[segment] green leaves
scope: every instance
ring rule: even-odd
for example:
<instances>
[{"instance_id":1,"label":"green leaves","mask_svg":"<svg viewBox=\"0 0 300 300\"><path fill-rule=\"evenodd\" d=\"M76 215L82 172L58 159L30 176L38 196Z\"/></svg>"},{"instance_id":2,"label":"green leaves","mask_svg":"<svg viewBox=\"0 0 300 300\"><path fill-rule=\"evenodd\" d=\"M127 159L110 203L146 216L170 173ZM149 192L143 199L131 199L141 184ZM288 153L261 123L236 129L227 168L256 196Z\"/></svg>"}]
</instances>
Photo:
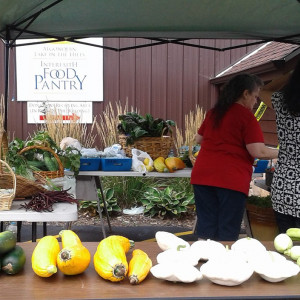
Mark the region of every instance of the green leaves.
<instances>
[{"instance_id":1,"label":"green leaves","mask_svg":"<svg viewBox=\"0 0 300 300\"><path fill-rule=\"evenodd\" d=\"M159 137L163 135L168 135L169 131L171 134L172 130L171 127L175 126L175 122L171 120L166 121L160 118L154 119L150 114L146 114L144 117L134 112L130 112L125 115L119 115L120 122L118 126L119 132L128 136L127 139L127 145L133 144L135 140L139 139L141 137Z\"/></svg>"},{"instance_id":2,"label":"green leaves","mask_svg":"<svg viewBox=\"0 0 300 300\"><path fill-rule=\"evenodd\" d=\"M114 189L110 188L103 191L106 202L107 211L112 213L121 211L121 209L117 203L117 199L114 195ZM81 201L80 204L80 209L89 211L94 213L98 211L98 204L96 200L94 201ZM99 189L98 192L98 196L100 200L100 206L101 212L104 212L104 205L102 197L102 196Z\"/></svg>"},{"instance_id":3,"label":"green leaves","mask_svg":"<svg viewBox=\"0 0 300 300\"><path fill-rule=\"evenodd\" d=\"M193 194L189 194L184 191L178 192L173 189L169 186L162 189L153 187L149 187L145 192L143 196L140 200L144 207L145 207L144 214L152 217L157 215L163 217L169 215L177 216L188 211L188 207L194 203L194 198Z\"/></svg>"}]
</instances>

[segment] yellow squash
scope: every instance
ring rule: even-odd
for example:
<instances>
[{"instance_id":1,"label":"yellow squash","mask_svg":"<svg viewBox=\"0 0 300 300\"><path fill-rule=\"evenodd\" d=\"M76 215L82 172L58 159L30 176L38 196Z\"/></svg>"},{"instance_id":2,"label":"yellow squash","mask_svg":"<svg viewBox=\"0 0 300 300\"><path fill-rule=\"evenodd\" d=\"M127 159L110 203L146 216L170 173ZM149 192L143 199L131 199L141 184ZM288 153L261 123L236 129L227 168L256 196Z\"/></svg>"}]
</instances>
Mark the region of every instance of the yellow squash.
<instances>
[{"instance_id":1,"label":"yellow squash","mask_svg":"<svg viewBox=\"0 0 300 300\"><path fill-rule=\"evenodd\" d=\"M83 273L87 269L89 265L91 260L91 256L89 250L82 244L80 239L76 233L71 230L64 230L59 233L61 238L62 242L63 249L58 253L57 258L57 265L59 269L63 274L68 275L75 275Z\"/></svg>"},{"instance_id":2,"label":"yellow squash","mask_svg":"<svg viewBox=\"0 0 300 300\"><path fill-rule=\"evenodd\" d=\"M174 171L184 169L186 167L185 164L180 158L176 157L169 157L165 159L165 164L167 167L169 171L169 172L173 173Z\"/></svg>"},{"instance_id":3,"label":"yellow squash","mask_svg":"<svg viewBox=\"0 0 300 300\"><path fill-rule=\"evenodd\" d=\"M110 281L115 282L123 280L127 274L128 270L128 263L126 258L126 254L132 246L130 240L125 237L117 235L112 235L102 240L98 245L97 250L94 256L94 266L97 273L103 278Z\"/></svg>"},{"instance_id":4,"label":"yellow squash","mask_svg":"<svg viewBox=\"0 0 300 300\"><path fill-rule=\"evenodd\" d=\"M132 255L132 259L130 260L129 267L128 276L131 284L138 284L142 282L147 276L152 266L152 262L151 260L145 252L139 249L137 249L133 251Z\"/></svg>"},{"instance_id":5,"label":"yellow squash","mask_svg":"<svg viewBox=\"0 0 300 300\"><path fill-rule=\"evenodd\" d=\"M43 277L49 277L57 272L57 255L60 251L60 247L56 237L52 236L45 236L39 241L34 250L32 256L32 269L38 276Z\"/></svg>"},{"instance_id":6,"label":"yellow squash","mask_svg":"<svg viewBox=\"0 0 300 300\"><path fill-rule=\"evenodd\" d=\"M156 171L161 173L165 172L169 172L169 171L166 165L165 164L165 159L163 157L159 157L157 158L153 161L154 167Z\"/></svg>"}]
</instances>

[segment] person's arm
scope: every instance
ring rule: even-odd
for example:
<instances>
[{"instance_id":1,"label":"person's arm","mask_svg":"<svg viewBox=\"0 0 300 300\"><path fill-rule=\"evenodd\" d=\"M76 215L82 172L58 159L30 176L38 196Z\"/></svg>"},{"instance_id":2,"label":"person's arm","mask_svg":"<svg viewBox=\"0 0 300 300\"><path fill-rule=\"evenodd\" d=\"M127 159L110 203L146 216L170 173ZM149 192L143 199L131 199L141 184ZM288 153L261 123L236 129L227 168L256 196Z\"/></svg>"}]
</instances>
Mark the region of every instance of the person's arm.
<instances>
[{"instance_id":1,"label":"person's arm","mask_svg":"<svg viewBox=\"0 0 300 300\"><path fill-rule=\"evenodd\" d=\"M278 152L279 150L275 148L268 147L263 143L250 143L252 144L247 144L246 147L249 153L253 158L264 159L271 159L278 158Z\"/></svg>"},{"instance_id":2,"label":"person's arm","mask_svg":"<svg viewBox=\"0 0 300 300\"><path fill-rule=\"evenodd\" d=\"M201 144L202 140L203 140L203 136L198 134L198 132L195 136L195 140L197 144Z\"/></svg>"}]
</instances>

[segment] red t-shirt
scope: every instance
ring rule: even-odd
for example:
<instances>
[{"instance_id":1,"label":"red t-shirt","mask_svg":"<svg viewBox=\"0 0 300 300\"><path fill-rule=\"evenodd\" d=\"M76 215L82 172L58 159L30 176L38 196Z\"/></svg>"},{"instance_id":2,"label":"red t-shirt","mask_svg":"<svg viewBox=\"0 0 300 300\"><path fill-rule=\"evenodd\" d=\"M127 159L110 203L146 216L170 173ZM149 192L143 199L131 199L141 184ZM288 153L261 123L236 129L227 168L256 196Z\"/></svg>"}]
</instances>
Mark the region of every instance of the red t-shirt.
<instances>
[{"instance_id":1,"label":"red t-shirt","mask_svg":"<svg viewBox=\"0 0 300 300\"><path fill-rule=\"evenodd\" d=\"M246 145L252 143L264 143L263 134L259 124L252 112L240 104L234 103L223 118L218 128L213 128L214 123L211 112L210 110L197 133L204 137L201 145L201 149L192 170L191 179L192 184L213 186L220 187L242 192L248 195L251 178L253 170L252 167L254 159L246 149Z\"/></svg>"}]
</instances>

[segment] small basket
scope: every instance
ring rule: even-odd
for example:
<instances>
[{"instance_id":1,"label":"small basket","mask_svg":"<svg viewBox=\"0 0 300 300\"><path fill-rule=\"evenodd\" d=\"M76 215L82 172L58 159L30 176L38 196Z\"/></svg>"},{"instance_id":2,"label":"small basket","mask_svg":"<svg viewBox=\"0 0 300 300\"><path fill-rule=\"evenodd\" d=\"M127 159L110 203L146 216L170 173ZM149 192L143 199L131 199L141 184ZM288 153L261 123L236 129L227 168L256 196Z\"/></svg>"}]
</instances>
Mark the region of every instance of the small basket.
<instances>
[{"instance_id":1,"label":"small basket","mask_svg":"<svg viewBox=\"0 0 300 300\"><path fill-rule=\"evenodd\" d=\"M159 157L162 157L167 158L170 151L173 145L173 139L171 136L151 137L142 137L135 141L133 145L126 145L127 140L127 136L125 135L119 135L119 143L122 147L128 157L132 157L132 152L130 151L134 148L148 153L153 160Z\"/></svg>"},{"instance_id":2,"label":"small basket","mask_svg":"<svg viewBox=\"0 0 300 300\"><path fill-rule=\"evenodd\" d=\"M0 188L0 211L6 210L10 210L11 206L16 194L16 177L13 171L9 165L4 161L0 159L0 163L1 173L3 174L7 174L10 178L11 179L7 178L7 181L11 181L10 182L11 187L4 189L1 185Z\"/></svg>"},{"instance_id":3,"label":"small basket","mask_svg":"<svg viewBox=\"0 0 300 300\"><path fill-rule=\"evenodd\" d=\"M52 179L65 176L64 175L64 168L62 163L59 157L51 148L43 146L36 145L30 146L29 146L22 149L19 153L19 154L23 154L25 152L29 150L35 149L39 149L50 152L55 158L57 160L59 168L57 171L35 171L33 172L34 176L38 179L42 178L46 179L47 178Z\"/></svg>"}]
</instances>

